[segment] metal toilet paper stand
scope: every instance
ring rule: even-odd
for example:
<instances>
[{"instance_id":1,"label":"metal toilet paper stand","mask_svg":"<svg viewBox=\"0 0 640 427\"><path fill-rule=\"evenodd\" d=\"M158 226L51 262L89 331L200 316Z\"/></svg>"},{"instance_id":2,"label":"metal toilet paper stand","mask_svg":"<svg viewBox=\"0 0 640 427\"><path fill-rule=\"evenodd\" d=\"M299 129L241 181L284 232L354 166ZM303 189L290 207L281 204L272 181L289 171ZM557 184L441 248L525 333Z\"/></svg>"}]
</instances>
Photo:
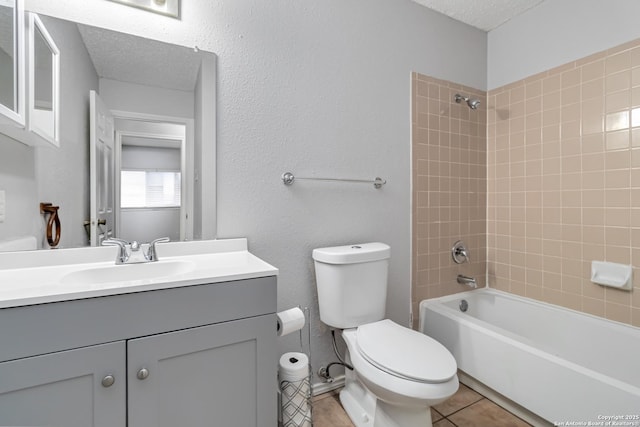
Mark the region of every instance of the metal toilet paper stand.
<instances>
[{"instance_id":1,"label":"metal toilet paper stand","mask_svg":"<svg viewBox=\"0 0 640 427\"><path fill-rule=\"evenodd\" d=\"M303 328L299 330L300 348L307 358L308 362L307 367L307 375L303 378L297 381L279 380L279 410L278 423L279 427L313 427L313 411L312 398L311 379L313 370L310 361L310 320L308 307L300 307L303 311L305 318L305 324ZM304 351L303 336L303 330L306 330L307 336L307 351Z\"/></svg>"}]
</instances>

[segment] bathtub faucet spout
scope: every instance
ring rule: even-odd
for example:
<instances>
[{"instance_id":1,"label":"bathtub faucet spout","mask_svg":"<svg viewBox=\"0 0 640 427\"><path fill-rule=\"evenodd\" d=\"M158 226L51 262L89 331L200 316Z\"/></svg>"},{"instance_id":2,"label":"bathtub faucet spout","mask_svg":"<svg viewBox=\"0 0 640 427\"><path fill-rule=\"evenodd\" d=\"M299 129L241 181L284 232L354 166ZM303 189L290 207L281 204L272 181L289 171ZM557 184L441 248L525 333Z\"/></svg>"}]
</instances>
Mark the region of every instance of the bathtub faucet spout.
<instances>
[{"instance_id":1,"label":"bathtub faucet spout","mask_svg":"<svg viewBox=\"0 0 640 427\"><path fill-rule=\"evenodd\" d=\"M460 274L457 277L457 282L460 284L466 285L472 288L477 288L477 283L475 278L470 277Z\"/></svg>"}]
</instances>

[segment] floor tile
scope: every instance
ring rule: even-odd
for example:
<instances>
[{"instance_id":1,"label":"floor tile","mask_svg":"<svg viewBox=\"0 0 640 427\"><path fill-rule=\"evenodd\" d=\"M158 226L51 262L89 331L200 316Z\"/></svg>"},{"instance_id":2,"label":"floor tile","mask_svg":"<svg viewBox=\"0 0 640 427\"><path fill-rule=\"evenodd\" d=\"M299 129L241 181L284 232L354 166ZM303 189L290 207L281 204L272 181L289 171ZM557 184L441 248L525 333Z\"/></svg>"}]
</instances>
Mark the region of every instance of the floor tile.
<instances>
[{"instance_id":1,"label":"floor tile","mask_svg":"<svg viewBox=\"0 0 640 427\"><path fill-rule=\"evenodd\" d=\"M455 424L452 423L448 420L444 418L439 421L433 423L433 427L456 427Z\"/></svg>"},{"instance_id":2,"label":"floor tile","mask_svg":"<svg viewBox=\"0 0 640 427\"><path fill-rule=\"evenodd\" d=\"M443 402L433 407L436 410L442 415L447 416L480 400L484 397L463 384L460 384L458 391L450 398Z\"/></svg>"},{"instance_id":3,"label":"floor tile","mask_svg":"<svg viewBox=\"0 0 640 427\"><path fill-rule=\"evenodd\" d=\"M497 427L526 427L530 425L484 397L483 399L449 416L448 419L454 423L457 427L484 427L488 426Z\"/></svg>"},{"instance_id":4,"label":"floor tile","mask_svg":"<svg viewBox=\"0 0 640 427\"><path fill-rule=\"evenodd\" d=\"M339 397L337 393L327 393L317 398L313 398L313 417L314 427L354 427L348 416L344 411L339 401Z\"/></svg>"}]
</instances>

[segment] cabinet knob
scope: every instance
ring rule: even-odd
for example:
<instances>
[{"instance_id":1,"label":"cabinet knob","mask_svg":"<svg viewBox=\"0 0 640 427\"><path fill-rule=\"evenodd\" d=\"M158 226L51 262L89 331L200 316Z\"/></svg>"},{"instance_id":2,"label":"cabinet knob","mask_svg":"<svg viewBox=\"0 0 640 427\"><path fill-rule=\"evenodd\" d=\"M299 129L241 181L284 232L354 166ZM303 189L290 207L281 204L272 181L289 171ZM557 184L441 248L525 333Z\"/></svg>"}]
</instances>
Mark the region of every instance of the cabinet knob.
<instances>
[{"instance_id":1,"label":"cabinet knob","mask_svg":"<svg viewBox=\"0 0 640 427\"><path fill-rule=\"evenodd\" d=\"M137 373L137 377L139 380L143 380L147 378L149 375L149 371L145 368L141 368Z\"/></svg>"},{"instance_id":2,"label":"cabinet knob","mask_svg":"<svg viewBox=\"0 0 640 427\"><path fill-rule=\"evenodd\" d=\"M115 377L112 375L108 375L104 377L101 382L102 386L106 388L111 386L113 385L115 381Z\"/></svg>"}]
</instances>

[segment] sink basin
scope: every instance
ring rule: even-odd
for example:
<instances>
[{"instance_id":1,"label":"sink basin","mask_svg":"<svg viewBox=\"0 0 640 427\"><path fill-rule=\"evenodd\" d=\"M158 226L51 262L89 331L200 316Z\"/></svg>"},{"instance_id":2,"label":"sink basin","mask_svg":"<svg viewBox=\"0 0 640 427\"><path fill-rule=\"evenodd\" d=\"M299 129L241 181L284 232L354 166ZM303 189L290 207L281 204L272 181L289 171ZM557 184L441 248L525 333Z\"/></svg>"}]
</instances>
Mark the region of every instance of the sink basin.
<instances>
[{"instance_id":1,"label":"sink basin","mask_svg":"<svg viewBox=\"0 0 640 427\"><path fill-rule=\"evenodd\" d=\"M195 263L187 260L169 260L155 262L132 264L115 265L78 270L67 274L61 278L60 282L64 284L72 284L90 285L114 282L123 282L128 283L134 281L152 281L157 279L180 275L193 271L195 268Z\"/></svg>"}]
</instances>

